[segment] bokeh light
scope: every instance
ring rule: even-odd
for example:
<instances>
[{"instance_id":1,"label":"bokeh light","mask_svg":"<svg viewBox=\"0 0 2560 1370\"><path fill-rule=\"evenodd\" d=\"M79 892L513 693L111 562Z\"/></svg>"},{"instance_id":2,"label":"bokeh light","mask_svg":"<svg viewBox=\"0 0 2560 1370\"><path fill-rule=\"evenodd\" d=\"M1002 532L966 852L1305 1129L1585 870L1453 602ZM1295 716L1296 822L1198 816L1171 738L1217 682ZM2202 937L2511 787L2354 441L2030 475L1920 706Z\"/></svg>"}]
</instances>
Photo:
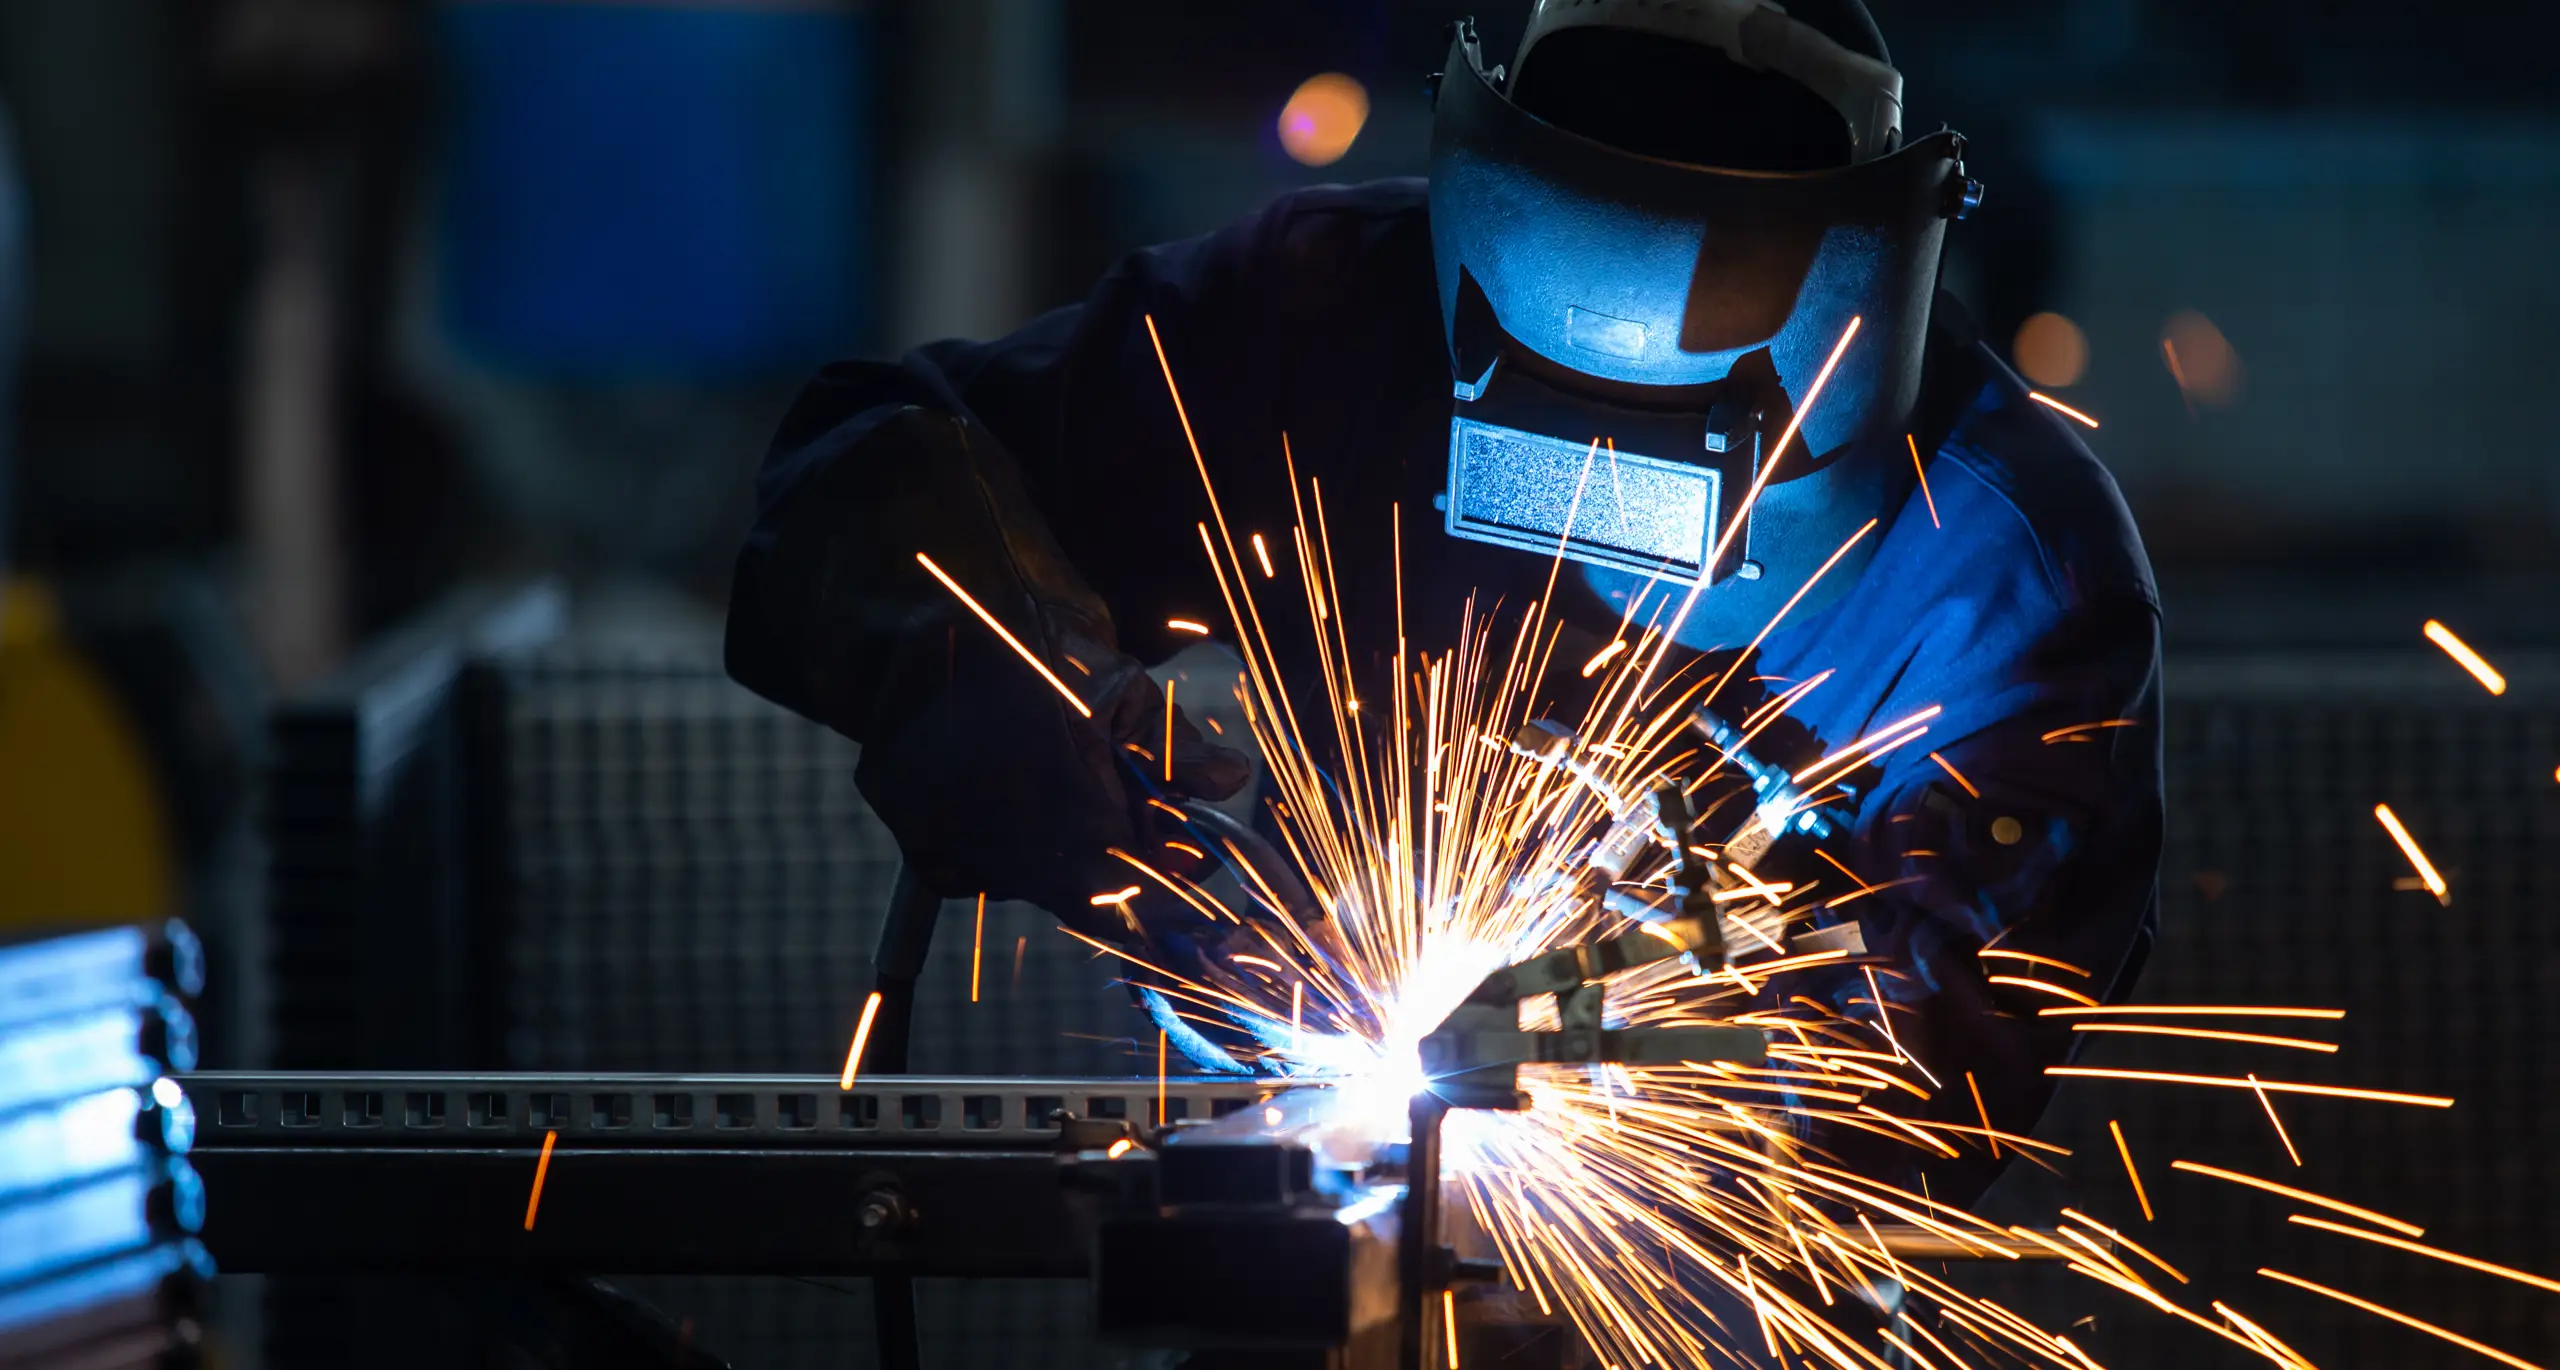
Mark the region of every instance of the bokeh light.
<instances>
[{"instance_id":1,"label":"bokeh light","mask_svg":"<svg viewBox=\"0 0 2560 1370\"><path fill-rule=\"evenodd\" d=\"M2177 313L2164 325L2162 337L2163 361L2190 402L2224 408L2238 401L2246 371L2236 351L2216 325L2202 313L2190 310Z\"/></svg>"},{"instance_id":2,"label":"bokeh light","mask_svg":"<svg viewBox=\"0 0 2560 1370\"><path fill-rule=\"evenodd\" d=\"M2075 322L2059 313L2041 312L2025 320L2013 341L2013 360L2022 374L2038 386L2051 389L2068 388L2083 378L2088 365L2088 346L2084 332Z\"/></svg>"},{"instance_id":3,"label":"bokeh light","mask_svg":"<svg viewBox=\"0 0 2560 1370\"><path fill-rule=\"evenodd\" d=\"M1278 131L1282 147L1293 160L1311 167L1329 166L1346 155L1362 130L1370 110L1365 88L1356 79L1338 72L1326 72L1307 79L1294 92L1279 115Z\"/></svg>"}]
</instances>

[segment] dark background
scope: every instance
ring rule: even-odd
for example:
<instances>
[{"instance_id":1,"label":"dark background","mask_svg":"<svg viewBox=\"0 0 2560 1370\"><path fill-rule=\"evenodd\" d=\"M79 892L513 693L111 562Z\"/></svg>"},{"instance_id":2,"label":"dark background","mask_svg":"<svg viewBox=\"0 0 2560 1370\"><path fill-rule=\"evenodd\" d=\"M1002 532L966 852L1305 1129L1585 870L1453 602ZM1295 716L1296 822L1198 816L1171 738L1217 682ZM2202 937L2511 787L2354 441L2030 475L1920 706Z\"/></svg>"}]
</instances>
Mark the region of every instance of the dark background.
<instances>
[{"instance_id":1,"label":"dark background","mask_svg":"<svg viewBox=\"0 0 2560 1370\"><path fill-rule=\"evenodd\" d=\"M150 746L196 916L223 963L208 1028L221 1064L289 1058L293 1040L363 1040L291 1018L294 936L260 851L267 709L366 671L368 646L470 585L556 577L581 640L682 657L675 705L563 668L517 680L510 709L544 689L622 721L748 717L703 670L753 467L791 389L824 359L1006 329L1081 294L1121 252L1214 227L1295 186L1420 172L1448 0L645 0L13 0L0 7L0 100L16 170L17 275L0 283L17 357L0 447L0 568L55 591ZM1906 80L1910 127L1962 129L1989 201L1952 236L1947 280L2045 389L2103 421L2091 442L2127 490L2164 584L2172 695L2169 929L2146 992L2352 1003L2348 1080L2462 1095L2453 1121L2376 1133L2326 1104L2299 1110L2310 1180L2427 1224L2447 1245L2560 1271L2547 1153L2555 955L2544 917L2560 887L2553 676L2532 666L2560 637L2560 481L2548 401L2560 332L2560 122L2550 70L2560 12L2491 0L2404 7L2367 0L1872 0ZM2311 1249L2275 1208L2155 1173L2154 1198L2191 1216L2176 1244L2324 1365L2451 1364L2461 1353L2248 1276ZM2527 1358L2556 1349L2547 1295L2449 1284L2408 1261L2304 1255L2292 1268L2443 1318ZM554 1000L516 1015L511 1057L420 1064L829 1069L706 1045L687 1061L598 1056ZM1293 88L1329 70L1363 83L1372 109L1348 155L1323 168L1293 162L1275 128ZM2387 797L2437 842L2462 894L2451 911L2405 889L2365 810ZM676 1291L816 1345L860 1333L822 1293ZM2275 1174L2259 1118L2206 1101L2152 1100L2150 1127L2211 1115L2223 1165ZM2518 677L2494 704L2416 638L2426 617L2443 618ZM1069 957L1031 963L1047 1017L1113 1013ZM732 940L707 902L653 994L675 996ZM761 1002L756 969L820 965L787 939L721 968L723 994ZM774 781L769 860L784 867L827 838L797 836L794 789ZM2055 1133L2101 1146L2117 1099L2066 1095ZM741 747L725 765L786 767L824 741L791 732ZM2020 332L2049 312L2082 341L2076 369ZM876 884L887 859L873 830L829 878ZM1524 2L1483 5L1489 53L1508 54ZM1026 1059L988 1039L937 1068L1005 1070ZM2075 1317L2100 1301L2027 1289L2013 1296ZM866 922L825 967L856 982ZM2108 1363L2181 1364L2195 1337ZM833 1022L842 986L804 994L810 1023ZM826 821L865 822L835 776ZM562 799L541 822L607 824ZM371 982L342 967L334 993L362 1000ZM701 830L737 859L725 813ZM2081 1204L2130 1223L2124 1194ZM615 1010L664 1026L658 998ZM1098 1068L1062 1050L1041 1068Z\"/></svg>"}]
</instances>

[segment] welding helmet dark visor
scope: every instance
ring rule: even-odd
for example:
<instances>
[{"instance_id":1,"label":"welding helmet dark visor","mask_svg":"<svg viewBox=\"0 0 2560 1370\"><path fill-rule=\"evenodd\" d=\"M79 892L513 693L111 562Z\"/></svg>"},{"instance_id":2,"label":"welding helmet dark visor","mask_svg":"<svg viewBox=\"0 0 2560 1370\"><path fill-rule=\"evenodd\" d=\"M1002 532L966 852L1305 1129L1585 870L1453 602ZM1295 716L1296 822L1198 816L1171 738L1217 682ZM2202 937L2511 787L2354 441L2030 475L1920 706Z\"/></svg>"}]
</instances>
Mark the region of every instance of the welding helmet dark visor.
<instances>
[{"instance_id":1,"label":"welding helmet dark visor","mask_svg":"<svg viewBox=\"0 0 2560 1370\"><path fill-rule=\"evenodd\" d=\"M1978 190L1963 174L1960 138L1944 132L1856 165L1799 173L1721 170L1625 152L1546 123L1513 103L1486 67L1470 25L1459 24L1436 97L1429 204L1440 299L1456 380L1445 513L1448 533L1687 586L1706 581L1681 637L1694 643L1754 634L1869 518L1889 521L1913 483L1902 431L1915 400L1946 218L1965 211ZM1809 612L1846 587L1882 537L1866 536L1805 601ZM1840 358L1815 396L1814 386L1837 348ZM1802 409L1799 435L1776 451ZM1766 484L1737 521L1755 481Z\"/></svg>"}]
</instances>

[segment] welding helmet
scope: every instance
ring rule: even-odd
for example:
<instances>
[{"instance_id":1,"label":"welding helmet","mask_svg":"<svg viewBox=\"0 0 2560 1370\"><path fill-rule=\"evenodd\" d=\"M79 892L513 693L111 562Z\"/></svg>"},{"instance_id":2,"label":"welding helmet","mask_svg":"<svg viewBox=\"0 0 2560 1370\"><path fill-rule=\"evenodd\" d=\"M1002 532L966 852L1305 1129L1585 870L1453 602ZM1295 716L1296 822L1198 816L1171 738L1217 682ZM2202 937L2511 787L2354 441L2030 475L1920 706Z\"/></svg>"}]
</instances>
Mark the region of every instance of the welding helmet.
<instances>
[{"instance_id":1,"label":"welding helmet","mask_svg":"<svg viewBox=\"0 0 2560 1370\"><path fill-rule=\"evenodd\" d=\"M1979 202L1954 133L1901 139L1901 82L1856 0L1801 0L1798 9L1849 13L1872 40L1848 43L1764 0L1540 0L1510 74L1486 66L1471 22L1454 25L1446 69L1436 82L1429 207L1437 280L1456 386L1444 514L1447 533L1687 588L1704 581L1681 637L1692 643L1739 640L1764 625L1869 518L1889 522L1914 481L1905 445L1946 222ZM1550 119L1557 81L1577 81L1582 109L1630 106L1610 85L1684 70L1780 92L1810 111L1811 143L1767 145L1770 119L1728 99L1733 124L1683 144L1680 129ZM1706 63L1647 67L1637 60L1565 63L1560 54L1598 39ZM1846 588L1882 537L1865 537L1803 603L1807 613ZM1751 165L1705 164L1688 147L1749 149L1722 159ZM1543 78L1551 91L1543 103L1521 97Z\"/></svg>"}]
</instances>

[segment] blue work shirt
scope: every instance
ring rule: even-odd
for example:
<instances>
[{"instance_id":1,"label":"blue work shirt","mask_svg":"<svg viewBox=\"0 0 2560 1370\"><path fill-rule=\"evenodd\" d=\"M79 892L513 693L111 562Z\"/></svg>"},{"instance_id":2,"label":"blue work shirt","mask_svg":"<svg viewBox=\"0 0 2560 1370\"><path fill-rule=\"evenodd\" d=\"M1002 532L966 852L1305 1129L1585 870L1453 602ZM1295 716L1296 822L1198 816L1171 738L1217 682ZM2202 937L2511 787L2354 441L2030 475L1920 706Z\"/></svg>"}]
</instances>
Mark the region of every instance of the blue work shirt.
<instances>
[{"instance_id":1,"label":"blue work shirt","mask_svg":"<svg viewBox=\"0 0 2560 1370\"><path fill-rule=\"evenodd\" d=\"M1874 890L1831 915L1859 920L1899 1043L1945 1086L1922 1112L1957 1123L1977 1121L1967 1073L2002 1130L2031 1128L2075 1037L2038 1009L2121 996L2151 936L2161 824L2157 598L2144 553L2114 483L2062 416L2042 404L1940 305L1916 420L1926 477L1842 597L1768 635L1753 671L1769 689L1831 673L1788 712L1822 755L1935 705L1926 736L1891 753L1866 785L1835 854ZM1450 646L1465 599L1520 608L1544 595L1553 559L1449 537L1432 507L1445 482L1452 377L1436 295L1423 182L1393 181L1299 192L1216 234L1133 253L1090 296L999 340L926 345L900 361L832 365L803 394L759 477L759 523L741 557L729 659L738 678L804 712L791 637L755 630L777 539L803 490L859 488L828 476L886 416L907 405L972 417L1009 449L1059 546L1110 608L1123 650L1150 661L1194 640L1165 625L1226 621L1197 528L1211 513L1147 325L1152 318L1234 537L1262 533L1277 557L1291 545L1289 466L1319 489L1353 640L1391 645L1397 518L1407 633L1417 651ZM1568 564L1553 608L1569 631L1556 659L1577 662L1615 636L1635 577ZM1864 1170L1908 1184L1914 1153L1844 1129L1816 1129L1816 1141ZM1856 1017L1875 1013L1866 970L1805 973L1792 986ZM1965 1202L1996 1170L1977 1150L1928 1170L1933 1193Z\"/></svg>"}]
</instances>

